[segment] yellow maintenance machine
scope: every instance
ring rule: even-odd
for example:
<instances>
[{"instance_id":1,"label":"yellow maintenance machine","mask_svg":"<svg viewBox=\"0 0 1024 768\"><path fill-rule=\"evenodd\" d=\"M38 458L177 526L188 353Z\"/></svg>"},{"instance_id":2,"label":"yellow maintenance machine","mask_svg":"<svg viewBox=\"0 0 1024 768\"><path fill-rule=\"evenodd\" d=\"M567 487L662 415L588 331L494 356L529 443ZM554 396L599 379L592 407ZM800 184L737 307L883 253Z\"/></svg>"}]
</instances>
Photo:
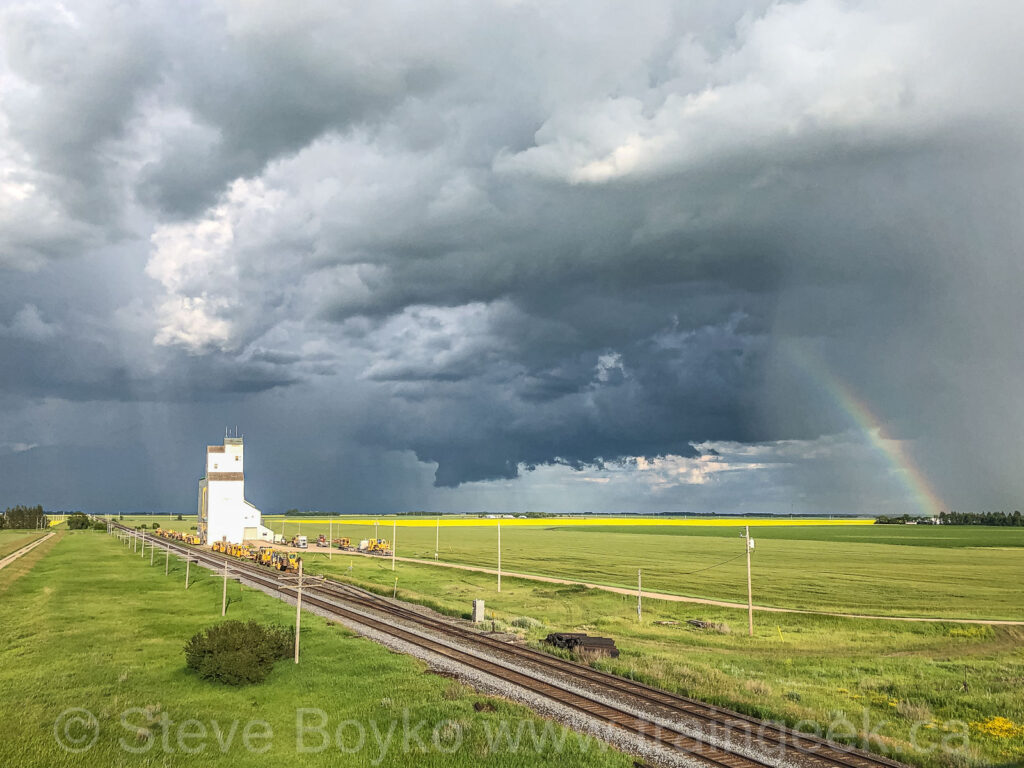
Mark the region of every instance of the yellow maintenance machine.
<instances>
[{"instance_id":1,"label":"yellow maintenance machine","mask_svg":"<svg viewBox=\"0 0 1024 768\"><path fill-rule=\"evenodd\" d=\"M339 549L346 550L344 549L349 549L351 545L350 538L346 537L340 538L334 538L332 543Z\"/></svg>"},{"instance_id":2,"label":"yellow maintenance machine","mask_svg":"<svg viewBox=\"0 0 1024 768\"><path fill-rule=\"evenodd\" d=\"M297 553L274 550L273 552L271 565L276 569L281 571L298 572L298 567L299 556Z\"/></svg>"},{"instance_id":3,"label":"yellow maintenance machine","mask_svg":"<svg viewBox=\"0 0 1024 768\"><path fill-rule=\"evenodd\" d=\"M388 541L384 539L370 539L367 551L372 554L376 554L385 555L390 554L391 550Z\"/></svg>"}]
</instances>

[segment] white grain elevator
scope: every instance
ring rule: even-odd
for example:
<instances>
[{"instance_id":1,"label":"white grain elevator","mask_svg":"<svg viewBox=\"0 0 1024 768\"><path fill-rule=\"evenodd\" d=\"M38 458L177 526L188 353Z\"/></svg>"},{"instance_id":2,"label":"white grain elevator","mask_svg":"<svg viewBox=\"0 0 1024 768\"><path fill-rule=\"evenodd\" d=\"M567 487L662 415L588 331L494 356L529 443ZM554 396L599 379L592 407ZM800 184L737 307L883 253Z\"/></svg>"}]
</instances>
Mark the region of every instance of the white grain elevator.
<instances>
[{"instance_id":1,"label":"white grain elevator","mask_svg":"<svg viewBox=\"0 0 1024 768\"><path fill-rule=\"evenodd\" d=\"M199 482L198 515L198 532L203 544L211 544L216 541L227 541L233 543L241 543L247 539L272 540L272 531L261 524L261 511L244 499L244 450L243 437L225 437L223 445L208 446L206 452L206 474Z\"/></svg>"}]
</instances>

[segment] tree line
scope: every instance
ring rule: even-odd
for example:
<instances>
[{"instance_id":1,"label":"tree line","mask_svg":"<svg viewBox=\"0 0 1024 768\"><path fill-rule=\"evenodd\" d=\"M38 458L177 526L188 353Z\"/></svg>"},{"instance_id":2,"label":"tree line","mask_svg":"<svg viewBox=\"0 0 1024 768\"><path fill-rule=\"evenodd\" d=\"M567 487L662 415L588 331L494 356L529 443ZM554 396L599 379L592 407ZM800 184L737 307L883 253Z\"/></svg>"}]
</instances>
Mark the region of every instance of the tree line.
<instances>
[{"instance_id":1,"label":"tree line","mask_svg":"<svg viewBox=\"0 0 1024 768\"><path fill-rule=\"evenodd\" d=\"M966 513L953 511L940 513L939 518L940 524L957 525L975 525L1023 527L1024 523L1020 510L1010 513L1003 511L992 512Z\"/></svg>"},{"instance_id":2,"label":"tree line","mask_svg":"<svg viewBox=\"0 0 1024 768\"><path fill-rule=\"evenodd\" d=\"M954 511L946 512L939 512L937 520L932 518L907 515L889 517L880 515L876 520L877 524L905 524L912 523L921 524L968 525L1018 527L1024 527L1024 518L1019 511L1007 512L1003 511L989 512L977 512L967 513Z\"/></svg>"},{"instance_id":3,"label":"tree line","mask_svg":"<svg viewBox=\"0 0 1024 768\"><path fill-rule=\"evenodd\" d=\"M49 521L41 505L31 506L17 505L6 509L0 517L0 528L13 529L35 529L48 527Z\"/></svg>"}]
</instances>

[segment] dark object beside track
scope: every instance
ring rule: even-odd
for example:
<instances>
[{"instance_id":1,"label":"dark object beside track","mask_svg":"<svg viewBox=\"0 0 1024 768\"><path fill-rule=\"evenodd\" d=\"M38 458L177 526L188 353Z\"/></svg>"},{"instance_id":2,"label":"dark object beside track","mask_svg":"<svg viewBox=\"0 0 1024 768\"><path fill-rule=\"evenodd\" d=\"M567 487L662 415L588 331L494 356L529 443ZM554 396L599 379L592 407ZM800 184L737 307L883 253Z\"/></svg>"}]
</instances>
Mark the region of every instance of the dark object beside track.
<instances>
[{"instance_id":1,"label":"dark object beside track","mask_svg":"<svg viewBox=\"0 0 1024 768\"><path fill-rule=\"evenodd\" d=\"M550 634L545 638L545 642L558 648L566 649L581 655L592 656L603 656L616 658L620 655L613 639L604 637L591 636L584 633L559 632Z\"/></svg>"}]
</instances>

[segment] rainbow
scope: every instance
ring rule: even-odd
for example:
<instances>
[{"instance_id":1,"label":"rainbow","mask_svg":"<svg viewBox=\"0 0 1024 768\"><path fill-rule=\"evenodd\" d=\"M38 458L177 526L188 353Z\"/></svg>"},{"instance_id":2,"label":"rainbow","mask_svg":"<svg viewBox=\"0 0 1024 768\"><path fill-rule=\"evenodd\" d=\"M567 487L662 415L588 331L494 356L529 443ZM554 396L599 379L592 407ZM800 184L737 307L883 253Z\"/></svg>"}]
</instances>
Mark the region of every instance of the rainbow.
<instances>
[{"instance_id":1,"label":"rainbow","mask_svg":"<svg viewBox=\"0 0 1024 768\"><path fill-rule=\"evenodd\" d=\"M818 382L830 398L867 438L900 478L922 514L930 517L947 508L927 477L907 449L905 441L890 438L886 436L883 424L864 401L857 397L852 390L821 363L795 347L787 345L784 349Z\"/></svg>"}]
</instances>

